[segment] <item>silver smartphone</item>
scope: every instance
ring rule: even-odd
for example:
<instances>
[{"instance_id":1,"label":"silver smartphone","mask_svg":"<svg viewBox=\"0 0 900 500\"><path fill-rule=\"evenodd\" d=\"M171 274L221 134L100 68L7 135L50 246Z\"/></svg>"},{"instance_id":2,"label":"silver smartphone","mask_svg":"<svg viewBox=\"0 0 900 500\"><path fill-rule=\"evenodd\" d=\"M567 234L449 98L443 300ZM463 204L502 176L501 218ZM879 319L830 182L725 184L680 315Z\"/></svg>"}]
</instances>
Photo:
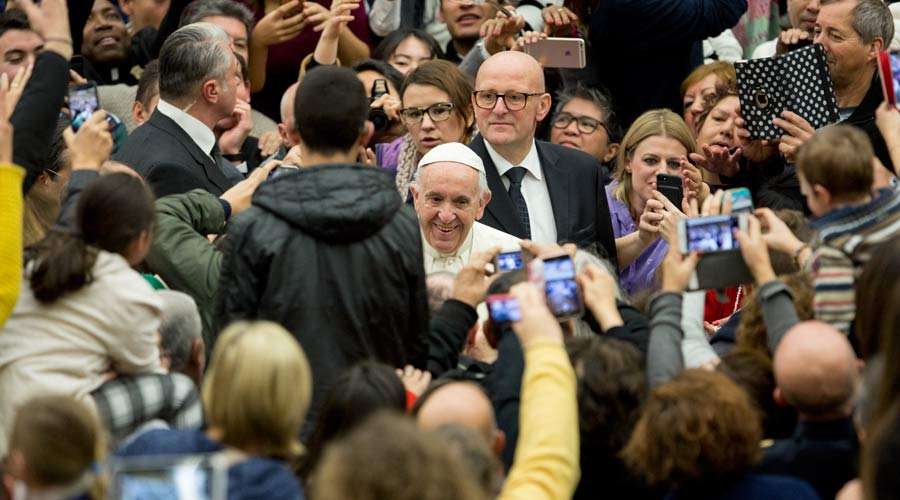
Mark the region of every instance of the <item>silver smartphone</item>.
<instances>
[{"instance_id":1,"label":"silver smartphone","mask_svg":"<svg viewBox=\"0 0 900 500\"><path fill-rule=\"evenodd\" d=\"M579 38L558 38L550 37L525 46L524 51L536 59L544 68L584 68L586 65L586 58L585 43L583 39Z\"/></svg>"}]
</instances>

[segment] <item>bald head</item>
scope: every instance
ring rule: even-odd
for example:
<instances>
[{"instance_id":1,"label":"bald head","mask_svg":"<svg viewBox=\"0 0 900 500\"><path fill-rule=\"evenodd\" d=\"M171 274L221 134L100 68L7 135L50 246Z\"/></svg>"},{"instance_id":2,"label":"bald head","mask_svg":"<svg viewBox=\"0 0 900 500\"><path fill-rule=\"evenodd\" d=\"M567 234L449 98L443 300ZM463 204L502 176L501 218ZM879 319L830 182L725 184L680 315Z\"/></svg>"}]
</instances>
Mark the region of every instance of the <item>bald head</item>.
<instances>
[{"instance_id":1,"label":"bald head","mask_svg":"<svg viewBox=\"0 0 900 500\"><path fill-rule=\"evenodd\" d=\"M777 385L782 397L802 414L811 417L845 416L849 414L858 374L858 366L855 354L845 336L829 325L818 321L808 321L798 324L790 329L780 343L774 357L773 364Z\"/></svg>"},{"instance_id":2,"label":"bald head","mask_svg":"<svg viewBox=\"0 0 900 500\"><path fill-rule=\"evenodd\" d=\"M476 78L475 89L480 89L479 82L496 75L508 75L514 80L521 80L528 84L531 92L545 92L545 83L543 69L539 62L531 56L523 52L513 51L502 51L488 58L479 68Z\"/></svg>"},{"instance_id":3,"label":"bald head","mask_svg":"<svg viewBox=\"0 0 900 500\"><path fill-rule=\"evenodd\" d=\"M498 430L497 430L493 407L483 390L471 382L452 382L437 389L429 395L424 403L419 409L417 416L417 421L420 428L427 430L434 430L446 425L459 425L475 430L484 438L487 445L493 449Z\"/></svg>"}]
</instances>

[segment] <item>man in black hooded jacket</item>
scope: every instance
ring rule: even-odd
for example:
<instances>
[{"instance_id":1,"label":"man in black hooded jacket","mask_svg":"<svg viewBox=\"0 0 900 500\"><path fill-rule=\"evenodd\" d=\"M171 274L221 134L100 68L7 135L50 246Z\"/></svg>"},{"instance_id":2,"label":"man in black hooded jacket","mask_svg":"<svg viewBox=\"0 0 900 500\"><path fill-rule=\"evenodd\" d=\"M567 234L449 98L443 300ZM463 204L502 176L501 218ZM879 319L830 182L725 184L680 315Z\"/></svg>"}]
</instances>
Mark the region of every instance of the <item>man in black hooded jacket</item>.
<instances>
[{"instance_id":1,"label":"man in black hooded jacket","mask_svg":"<svg viewBox=\"0 0 900 500\"><path fill-rule=\"evenodd\" d=\"M303 169L282 174L261 185L253 196L252 206L231 222L220 281L218 307L219 330L232 321L245 318L274 320L289 330L301 344L311 365L314 384L313 404L307 422L314 422L317 410L340 371L363 359L375 359L399 368L409 363L424 369L427 359L428 314L421 240L415 212L402 203L391 177L381 170L354 163L360 146L366 144L374 129L366 120L369 107L362 84L350 69L327 66L308 72L298 89L295 104L296 128L301 140Z\"/></svg>"}]
</instances>

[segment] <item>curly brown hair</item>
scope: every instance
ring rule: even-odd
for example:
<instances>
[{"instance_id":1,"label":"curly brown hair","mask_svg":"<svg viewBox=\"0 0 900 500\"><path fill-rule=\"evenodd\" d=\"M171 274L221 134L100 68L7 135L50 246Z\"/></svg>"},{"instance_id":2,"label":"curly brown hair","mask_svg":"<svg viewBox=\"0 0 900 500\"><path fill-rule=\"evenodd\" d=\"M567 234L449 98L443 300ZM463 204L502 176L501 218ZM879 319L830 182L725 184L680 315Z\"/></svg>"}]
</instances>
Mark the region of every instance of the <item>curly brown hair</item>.
<instances>
[{"instance_id":1,"label":"curly brown hair","mask_svg":"<svg viewBox=\"0 0 900 500\"><path fill-rule=\"evenodd\" d=\"M767 340L767 331L762 313L762 308L759 298L757 289L748 296L741 311L740 321L737 330L737 346L741 348L756 350L770 356ZM813 318L813 292L811 275L802 272L781 276L784 282L790 291L799 320L805 321Z\"/></svg>"},{"instance_id":2,"label":"curly brown hair","mask_svg":"<svg viewBox=\"0 0 900 500\"><path fill-rule=\"evenodd\" d=\"M690 369L652 391L632 434L622 453L624 461L651 485L672 488L690 487L713 478L724 482L737 477L746 472L759 456L761 431L758 415L747 393L722 373L698 369Z\"/></svg>"}]
</instances>

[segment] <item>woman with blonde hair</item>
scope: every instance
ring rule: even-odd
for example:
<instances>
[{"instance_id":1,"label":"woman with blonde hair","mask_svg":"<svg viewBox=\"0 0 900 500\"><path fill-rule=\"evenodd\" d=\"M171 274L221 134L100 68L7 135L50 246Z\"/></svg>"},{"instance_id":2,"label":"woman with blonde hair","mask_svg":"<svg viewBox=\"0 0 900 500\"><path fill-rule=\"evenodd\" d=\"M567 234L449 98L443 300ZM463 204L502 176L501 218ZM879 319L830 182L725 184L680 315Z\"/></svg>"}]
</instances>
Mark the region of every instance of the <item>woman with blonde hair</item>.
<instances>
[{"instance_id":1,"label":"woman with blonde hair","mask_svg":"<svg viewBox=\"0 0 900 500\"><path fill-rule=\"evenodd\" d=\"M667 235L679 218L684 217L684 206L676 207L657 190L657 174L666 174L682 177L685 200L695 198L700 202L708 193L708 187L702 181L700 171L688 162L689 153L697 153L697 145L690 130L681 118L670 110L652 110L643 114L632 124L621 143L617 159L617 168L613 181L606 189L616 243L621 285L631 295L654 287L656 270L668 251Z\"/></svg>"},{"instance_id":2,"label":"woman with blonde hair","mask_svg":"<svg viewBox=\"0 0 900 500\"><path fill-rule=\"evenodd\" d=\"M202 390L202 397L207 419L206 431L151 430L141 435L116 453L123 456L228 452L238 460L229 467L228 498L246 497L295 499L302 497L301 487L291 469L303 450L297 437L310 404L312 392L310 367L302 348L284 328L275 323L264 321L232 323L217 339Z\"/></svg>"}]
</instances>

